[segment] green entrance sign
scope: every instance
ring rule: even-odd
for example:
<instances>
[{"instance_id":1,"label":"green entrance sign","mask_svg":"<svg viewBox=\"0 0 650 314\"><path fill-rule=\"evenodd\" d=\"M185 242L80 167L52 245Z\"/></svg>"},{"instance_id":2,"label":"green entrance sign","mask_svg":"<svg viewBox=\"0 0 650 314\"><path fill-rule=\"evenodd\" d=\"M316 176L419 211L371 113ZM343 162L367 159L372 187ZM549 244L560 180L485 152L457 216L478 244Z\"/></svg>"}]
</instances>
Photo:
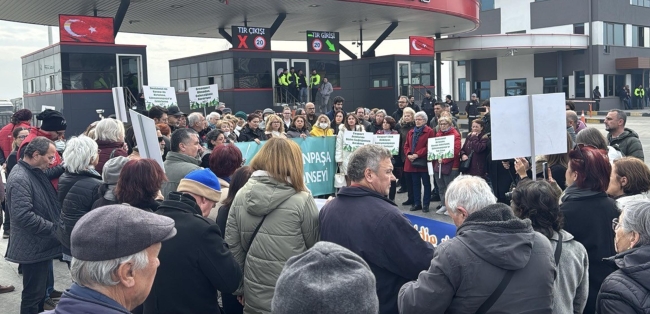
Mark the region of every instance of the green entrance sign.
<instances>
[{"instance_id":1,"label":"green entrance sign","mask_svg":"<svg viewBox=\"0 0 650 314\"><path fill-rule=\"evenodd\" d=\"M307 44L308 52L320 52L335 53L339 53L339 32L317 31L306 31L307 37Z\"/></svg>"}]
</instances>

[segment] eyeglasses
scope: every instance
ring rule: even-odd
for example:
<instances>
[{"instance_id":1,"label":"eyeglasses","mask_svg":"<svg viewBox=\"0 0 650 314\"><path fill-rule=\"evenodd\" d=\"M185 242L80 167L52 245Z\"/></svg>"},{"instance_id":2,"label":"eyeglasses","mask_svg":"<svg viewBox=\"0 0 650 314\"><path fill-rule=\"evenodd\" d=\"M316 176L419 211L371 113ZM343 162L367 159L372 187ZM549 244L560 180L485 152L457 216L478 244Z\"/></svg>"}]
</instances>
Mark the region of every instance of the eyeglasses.
<instances>
[{"instance_id":1,"label":"eyeglasses","mask_svg":"<svg viewBox=\"0 0 650 314\"><path fill-rule=\"evenodd\" d=\"M415 118L416 121L423 121L426 119L420 118Z\"/></svg>"},{"instance_id":2,"label":"eyeglasses","mask_svg":"<svg viewBox=\"0 0 650 314\"><path fill-rule=\"evenodd\" d=\"M615 231L619 228L620 224L619 225L619 220L618 218L614 218L612 221L612 229Z\"/></svg>"},{"instance_id":3,"label":"eyeglasses","mask_svg":"<svg viewBox=\"0 0 650 314\"><path fill-rule=\"evenodd\" d=\"M398 101L398 103L408 103L405 101Z\"/></svg>"},{"instance_id":4,"label":"eyeglasses","mask_svg":"<svg viewBox=\"0 0 650 314\"><path fill-rule=\"evenodd\" d=\"M23 140L29 135L20 135L16 138L20 139L24 139Z\"/></svg>"}]
</instances>

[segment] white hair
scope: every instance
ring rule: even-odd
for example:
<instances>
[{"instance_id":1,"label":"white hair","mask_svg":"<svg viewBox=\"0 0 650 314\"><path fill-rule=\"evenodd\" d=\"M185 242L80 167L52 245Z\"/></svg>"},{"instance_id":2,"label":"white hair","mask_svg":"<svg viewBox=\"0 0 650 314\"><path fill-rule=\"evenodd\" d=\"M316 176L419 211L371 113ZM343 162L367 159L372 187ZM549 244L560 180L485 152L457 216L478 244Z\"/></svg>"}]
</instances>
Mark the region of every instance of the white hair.
<instances>
[{"instance_id":1,"label":"white hair","mask_svg":"<svg viewBox=\"0 0 650 314\"><path fill-rule=\"evenodd\" d=\"M374 114L377 115L382 114L385 118L387 115L387 114L385 110L381 109L379 110Z\"/></svg>"},{"instance_id":2,"label":"white hair","mask_svg":"<svg viewBox=\"0 0 650 314\"><path fill-rule=\"evenodd\" d=\"M489 205L496 204L497 200L486 181L481 177L466 175L459 175L448 187L444 197L447 204L447 208L454 213L457 213L457 208L460 207L464 208L469 215L484 208Z\"/></svg>"},{"instance_id":3,"label":"white hair","mask_svg":"<svg viewBox=\"0 0 650 314\"><path fill-rule=\"evenodd\" d=\"M85 287L100 286L108 287L117 285L120 281L116 281L115 274L119 267L123 264L129 262L133 262L133 269L136 270L144 269L149 263L148 255L146 249L135 254L106 261L85 261L74 258L72 258L70 270L73 281L78 284Z\"/></svg>"},{"instance_id":4,"label":"white hair","mask_svg":"<svg viewBox=\"0 0 650 314\"><path fill-rule=\"evenodd\" d=\"M193 127L197 124L200 123L201 117L203 117L201 113L195 112L190 114L189 114L187 118L187 123L188 127Z\"/></svg>"},{"instance_id":5,"label":"white hair","mask_svg":"<svg viewBox=\"0 0 650 314\"><path fill-rule=\"evenodd\" d=\"M218 117L220 119L221 117L219 113L215 112L210 112L212 113L208 114L206 118L209 120L213 118L214 117Z\"/></svg>"},{"instance_id":6,"label":"white hair","mask_svg":"<svg viewBox=\"0 0 650 314\"><path fill-rule=\"evenodd\" d=\"M115 119L111 118L105 118L98 122L95 128L95 139L99 140L111 142L123 142L125 135L125 131L123 123Z\"/></svg>"},{"instance_id":7,"label":"white hair","mask_svg":"<svg viewBox=\"0 0 650 314\"><path fill-rule=\"evenodd\" d=\"M650 244L650 200L646 199L641 200L634 200L626 203L623 208L624 213L623 215L623 219L620 223L620 227L627 232L635 232L639 234L639 240L635 247L637 247Z\"/></svg>"},{"instance_id":8,"label":"white hair","mask_svg":"<svg viewBox=\"0 0 650 314\"><path fill-rule=\"evenodd\" d=\"M426 121L428 121L428 117L426 113L424 111L420 111L415 114L415 117L422 117L424 120L426 124Z\"/></svg>"},{"instance_id":9,"label":"white hair","mask_svg":"<svg viewBox=\"0 0 650 314\"><path fill-rule=\"evenodd\" d=\"M89 137L84 135L77 137L72 137L66 144L66 148L63 153L63 159L65 162L65 167L68 172L73 173L77 173L90 168L92 161L98 158L98 146L96 142Z\"/></svg>"}]
</instances>

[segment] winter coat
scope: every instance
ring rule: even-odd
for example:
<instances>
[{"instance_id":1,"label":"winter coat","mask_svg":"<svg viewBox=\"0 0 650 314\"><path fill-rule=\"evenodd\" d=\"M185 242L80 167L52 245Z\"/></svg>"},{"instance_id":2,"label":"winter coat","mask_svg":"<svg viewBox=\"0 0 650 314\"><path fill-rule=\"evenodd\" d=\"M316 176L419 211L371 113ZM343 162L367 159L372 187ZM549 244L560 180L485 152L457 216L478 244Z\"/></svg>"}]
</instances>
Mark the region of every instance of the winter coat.
<instances>
[{"instance_id":1,"label":"winter coat","mask_svg":"<svg viewBox=\"0 0 650 314\"><path fill-rule=\"evenodd\" d=\"M63 246L63 253L71 256L70 247L70 239L71 233L78 220L91 210L94 202L100 197L98 189L102 182L99 174L94 171L87 171L76 173L71 173L66 171L59 179L58 199L62 209L59 221L59 228L57 236Z\"/></svg>"},{"instance_id":2,"label":"winter coat","mask_svg":"<svg viewBox=\"0 0 650 314\"><path fill-rule=\"evenodd\" d=\"M300 138L302 134L304 134L308 137L312 136L311 135L308 128L307 127L303 127L303 129L299 130L293 127L289 129L286 135L287 135L287 138Z\"/></svg>"},{"instance_id":3,"label":"winter coat","mask_svg":"<svg viewBox=\"0 0 650 314\"><path fill-rule=\"evenodd\" d=\"M476 117L480 115L479 111L478 113L478 108L480 105L478 101L479 100L470 100L467 104L465 110L468 117Z\"/></svg>"},{"instance_id":4,"label":"winter coat","mask_svg":"<svg viewBox=\"0 0 650 314\"><path fill-rule=\"evenodd\" d=\"M460 165L460 158L459 154L461 147L461 137L458 131L455 128L451 127L446 131L442 131L440 130L436 133L435 137L439 137L453 135L454 137L454 153L455 151L454 157L450 158L443 158L442 161L443 164L447 164L452 163L452 169L457 170ZM438 167L438 160L434 160L432 165L435 172L437 172Z\"/></svg>"},{"instance_id":5,"label":"winter coat","mask_svg":"<svg viewBox=\"0 0 650 314\"><path fill-rule=\"evenodd\" d=\"M18 127L30 128L31 127L29 123L20 123L17 125L10 123L0 129L0 148L2 151L2 156L5 160L13 150L13 140L14 142L13 134L13 130Z\"/></svg>"},{"instance_id":6,"label":"winter coat","mask_svg":"<svg viewBox=\"0 0 650 314\"><path fill-rule=\"evenodd\" d=\"M636 132L626 127L623 132L617 137L612 139L611 133L607 133L607 138L609 145L620 151L624 156L635 157L643 161L644 159L644 154L642 145Z\"/></svg>"},{"instance_id":7,"label":"winter coat","mask_svg":"<svg viewBox=\"0 0 650 314\"><path fill-rule=\"evenodd\" d=\"M116 314L128 314L132 313L116 301L97 291L73 283L69 290L65 291L62 296L55 309L50 311L42 312L45 314L66 314L89 313Z\"/></svg>"},{"instance_id":8,"label":"winter coat","mask_svg":"<svg viewBox=\"0 0 650 314\"><path fill-rule=\"evenodd\" d=\"M360 120L360 122L363 126L364 127L364 131L367 132L373 133L375 132L374 125L368 121L362 120Z\"/></svg>"},{"instance_id":9,"label":"winter coat","mask_svg":"<svg viewBox=\"0 0 650 314\"><path fill-rule=\"evenodd\" d=\"M397 298L400 287L408 281L415 280L420 272L426 270L430 264L434 250L433 246L428 242L423 241L418 232L393 202L376 192L364 187L353 186L341 188L336 198L325 205L320 212L320 220L321 240L336 243L354 252L364 259L375 276L380 313L397 313Z\"/></svg>"},{"instance_id":10,"label":"winter coat","mask_svg":"<svg viewBox=\"0 0 650 314\"><path fill-rule=\"evenodd\" d=\"M183 179L186 175L195 170L200 169L201 160L178 152L169 152L164 163L164 168L168 181L163 183L161 189L162 195L166 198L169 193L176 191L181 179Z\"/></svg>"},{"instance_id":11,"label":"winter coat","mask_svg":"<svg viewBox=\"0 0 650 314\"><path fill-rule=\"evenodd\" d=\"M104 165L109 159L120 156L127 157L128 153L124 148L124 142L111 142L107 141L97 140L98 147L99 151L99 159L98 163L95 167L96 171L101 174L103 170Z\"/></svg>"},{"instance_id":12,"label":"winter coat","mask_svg":"<svg viewBox=\"0 0 650 314\"><path fill-rule=\"evenodd\" d=\"M319 239L318 209L312 196L306 191L297 192L289 185L276 181L264 171L255 171L247 183L243 186L234 199L227 221L225 240L244 274L243 283L235 294L245 296L244 313L270 313L272 300L276 282L284 266L288 259L304 252L313 246ZM264 217L266 217L252 243L251 236Z\"/></svg>"},{"instance_id":13,"label":"winter coat","mask_svg":"<svg viewBox=\"0 0 650 314\"><path fill-rule=\"evenodd\" d=\"M215 205L211 210L207 218L210 220L215 221L217 217L222 203L227 197L229 191L230 183L225 180L221 178L218 178L221 190L221 197L219 202L215 204ZM222 235L225 235L224 229L220 229L222 230ZM225 226L225 220L224 222L224 228ZM227 219L227 216L224 218Z\"/></svg>"},{"instance_id":14,"label":"winter coat","mask_svg":"<svg viewBox=\"0 0 650 314\"><path fill-rule=\"evenodd\" d=\"M434 116L434 112L433 108L436 101L433 97L427 98L428 97L423 98L422 102L421 103L421 109L426 113L429 118L429 120L433 118Z\"/></svg>"},{"instance_id":15,"label":"winter coat","mask_svg":"<svg viewBox=\"0 0 650 314\"><path fill-rule=\"evenodd\" d=\"M398 108L391 116L395 119L396 122L400 123L402 121L400 121L403 116L403 110L402 108Z\"/></svg>"},{"instance_id":16,"label":"winter coat","mask_svg":"<svg viewBox=\"0 0 650 314\"><path fill-rule=\"evenodd\" d=\"M407 156L411 154L417 154L418 158L422 158L426 159L427 155L428 139L435 137L435 133L433 129L424 124L424 129L419 137L415 147L412 146L412 143L414 135L414 128L409 131L404 144L404 150L405 156ZM414 167L409 159L405 157L404 169L405 172L428 172L428 168L418 168Z\"/></svg>"},{"instance_id":17,"label":"winter coat","mask_svg":"<svg viewBox=\"0 0 650 314\"><path fill-rule=\"evenodd\" d=\"M608 197L605 192L595 192L578 189L573 184L565 191L560 208L564 216L564 230L572 234L576 241L580 242L587 250L589 261L589 294L584 313L594 313L595 309L596 297L602 283L615 269L602 260L616 254L614 246L614 232L611 226L613 219L619 216L615 201Z\"/></svg>"},{"instance_id":18,"label":"winter coat","mask_svg":"<svg viewBox=\"0 0 650 314\"><path fill-rule=\"evenodd\" d=\"M421 273L417 281L406 283L400 290L398 300L400 314L423 313L474 313L494 291L508 270L515 271L512 280L491 308L489 313L552 313L553 303L553 287L556 274L553 253L549 240L539 233L534 231L529 220L517 218L509 207L503 204L495 204L470 214L459 227L454 238L441 243L436 249L429 270Z\"/></svg>"},{"instance_id":19,"label":"winter coat","mask_svg":"<svg viewBox=\"0 0 650 314\"><path fill-rule=\"evenodd\" d=\"M36 263L53 259L61 256L61 244L56 237L57 231L57 224L61 211L60 205L57 199L57 193L49 179L41 169L33 167L21 159L11 172L6 187L6 203L9 209L11 222L10 239L6 254L6 259L11 262L25 264Z\"/></svg>"},{"instance_id":20,"label":"winter coat","mask_svg":"<svg viewBox=\"0 0 650 314\"><path fill-rule=\"evenodd\" d=\"M323 129L316 125L314 125L311 130L310 135L313 136L333 136L334 134L334 130L330 127L326 128L328 129Z\"/></svg>"},{"instance_id":21,"label":"winter coat","mask_svg":"<svg viewBox=\"0 0 650 314\"><path fill-rule=\"evenodd\" d=\"M253 130L246 124L241 130L238 138L238 142L250 142L256 140L254 139L259 139L260 141L264 141L268 139L264 131L260 128L259 127L255 130Z\"/></svg>"},{"instance_id":22,"label":"winter coat","mask_svg":"<svg viewBox=\"0 0 650 314\"><path fill-rule=\"evenodd\" d=\"M415 127L415 123L414 122L411 122L407 123L403 123L405 124L400 123L397 128L400 134L400 151L398 156L400 159L398 163L399 164L403 165L407 159L406 156L407 152L404 151L404 146L406 142L409 132Z\"/></svg>"},{"instance_id":23,"label":"winter coat","mask_svg":"<svg viewBox=\"0 0 650 314\"><path fill-rule=\"evenodd\" d=\"M98 198L92 205L91 210L100 207L109 205L113 205L118 203L114 194L115 184L108 185L108 184L103 183L98 186L97 190Z\"/></svg>"},{"instance_id":24,"label":"winter coat","mask_svg":"<svg viewBox=\"0 0 650 314\"><path fill-rule=\"evenodd\" d=\"M58 167L62 162L61 156L59 154L55 154L55 158L49 169L44 172L50 180L55 189L57 189L58 183L58 178L62 175L64 171L64 167ZM43 136L49 139L50 134L43 131L39 128L34 127L30 129L30 134L24 139L19 148L17 154L21 160L24 156L24 149L28 143L35 138L39 136Z\"/></svg>"},{"instance_id":25,"label":"winter coat","mask_svg":"<svg viewBox=\"0 0 650 314\"><path fill-rule=\"evenodd\" d=\"M157 214L174 219L177 232L176 236L164 242L158 257L160 264L150 293L143 305L144 313L220 313L216 290L230 294L238 288L242 275L240 268L223 240L221 231L215 222L203 217L201 210L192 196L176 192L172 192L159 208ZM191 289L178 289L180 284Z\"/></svg>"},{"instance_id":26,"label":"winter coat","mask_svg":"<svg viewBox=\"0 0 650 314\"><path fill-rule=\"evenodd\" d=\"M582 313L587 301L589 290L589 279L588 274L589 262L586 250L583 245L576 241L572 235L564 230L561 231L563 238L560 259L556 268L557 272L557 276L554 283L553 292L554 301L553 304L553 313L574 313L578 314ZM558 246L559 237L558 232L554 232L551 243L554 254Z\"/></svg>"},{"instance_id":27,"label":"winter coat","mask_svg":"<svg viewBox=\"0 0 650 314\"><path fill-rule=\"evenodd\" d=\"M337 163L341 163L340 170L341 173L347 174L347 168L350 156L353 153L343 149L344 145L344 134L347 132L353 132L346 129L344 124L339 126L339 131L337 135L336 142L335 156L335 160ZM365 132L364 128L360 125L355 125L355 132Z\"/></svg>"},{"instance_id":28,"label":"winter coat","mask_svg":"<svg viewBox=\"0 0 650 314\"><path fill-rule=\"evenodd\" d=\"M640 247L634 248L620 253L613 257L607 259L610 263L614 262L619 269L607 277L603 283L598 294L597 300L596 313L603 314L638 313L650 313L650 245L645 245Z\"/></svg>"},{"instance_id":29,"label":"winter coat","mask_svg":"<svg viewBox=\"0 0 650 314\"><path fill-rule=\"evenodd\" d=\"M466 174L481 177L485 179L487 178L486 159L489 152L488 148L489 146L489 137L484 133L479 133L481 134L468 136L460 151L460 156L473 154L471 159L470 168Z\"/></svg>"}]
</instances>

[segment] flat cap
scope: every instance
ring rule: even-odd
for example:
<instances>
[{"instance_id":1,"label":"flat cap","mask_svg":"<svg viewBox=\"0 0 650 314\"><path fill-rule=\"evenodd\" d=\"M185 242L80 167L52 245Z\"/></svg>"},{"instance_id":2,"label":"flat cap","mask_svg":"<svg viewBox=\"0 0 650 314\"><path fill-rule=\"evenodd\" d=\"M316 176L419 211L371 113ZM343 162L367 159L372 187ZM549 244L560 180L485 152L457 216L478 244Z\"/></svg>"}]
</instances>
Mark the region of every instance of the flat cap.
<instances>
[{"instance_id":1,"label":"flat cap","mask_svg":"<svg viewBox=\"0 0 650 314\"><path fill-rule=\"evenodd\" d=\"M176 235L173 219L124 204L125 205L110 205L97 208L84 215L76 224L71 235L71 253L74 258L85 261L105 261L128 256L142 251L154 244L167 240Z\"/></svg>"}]
</instances>

